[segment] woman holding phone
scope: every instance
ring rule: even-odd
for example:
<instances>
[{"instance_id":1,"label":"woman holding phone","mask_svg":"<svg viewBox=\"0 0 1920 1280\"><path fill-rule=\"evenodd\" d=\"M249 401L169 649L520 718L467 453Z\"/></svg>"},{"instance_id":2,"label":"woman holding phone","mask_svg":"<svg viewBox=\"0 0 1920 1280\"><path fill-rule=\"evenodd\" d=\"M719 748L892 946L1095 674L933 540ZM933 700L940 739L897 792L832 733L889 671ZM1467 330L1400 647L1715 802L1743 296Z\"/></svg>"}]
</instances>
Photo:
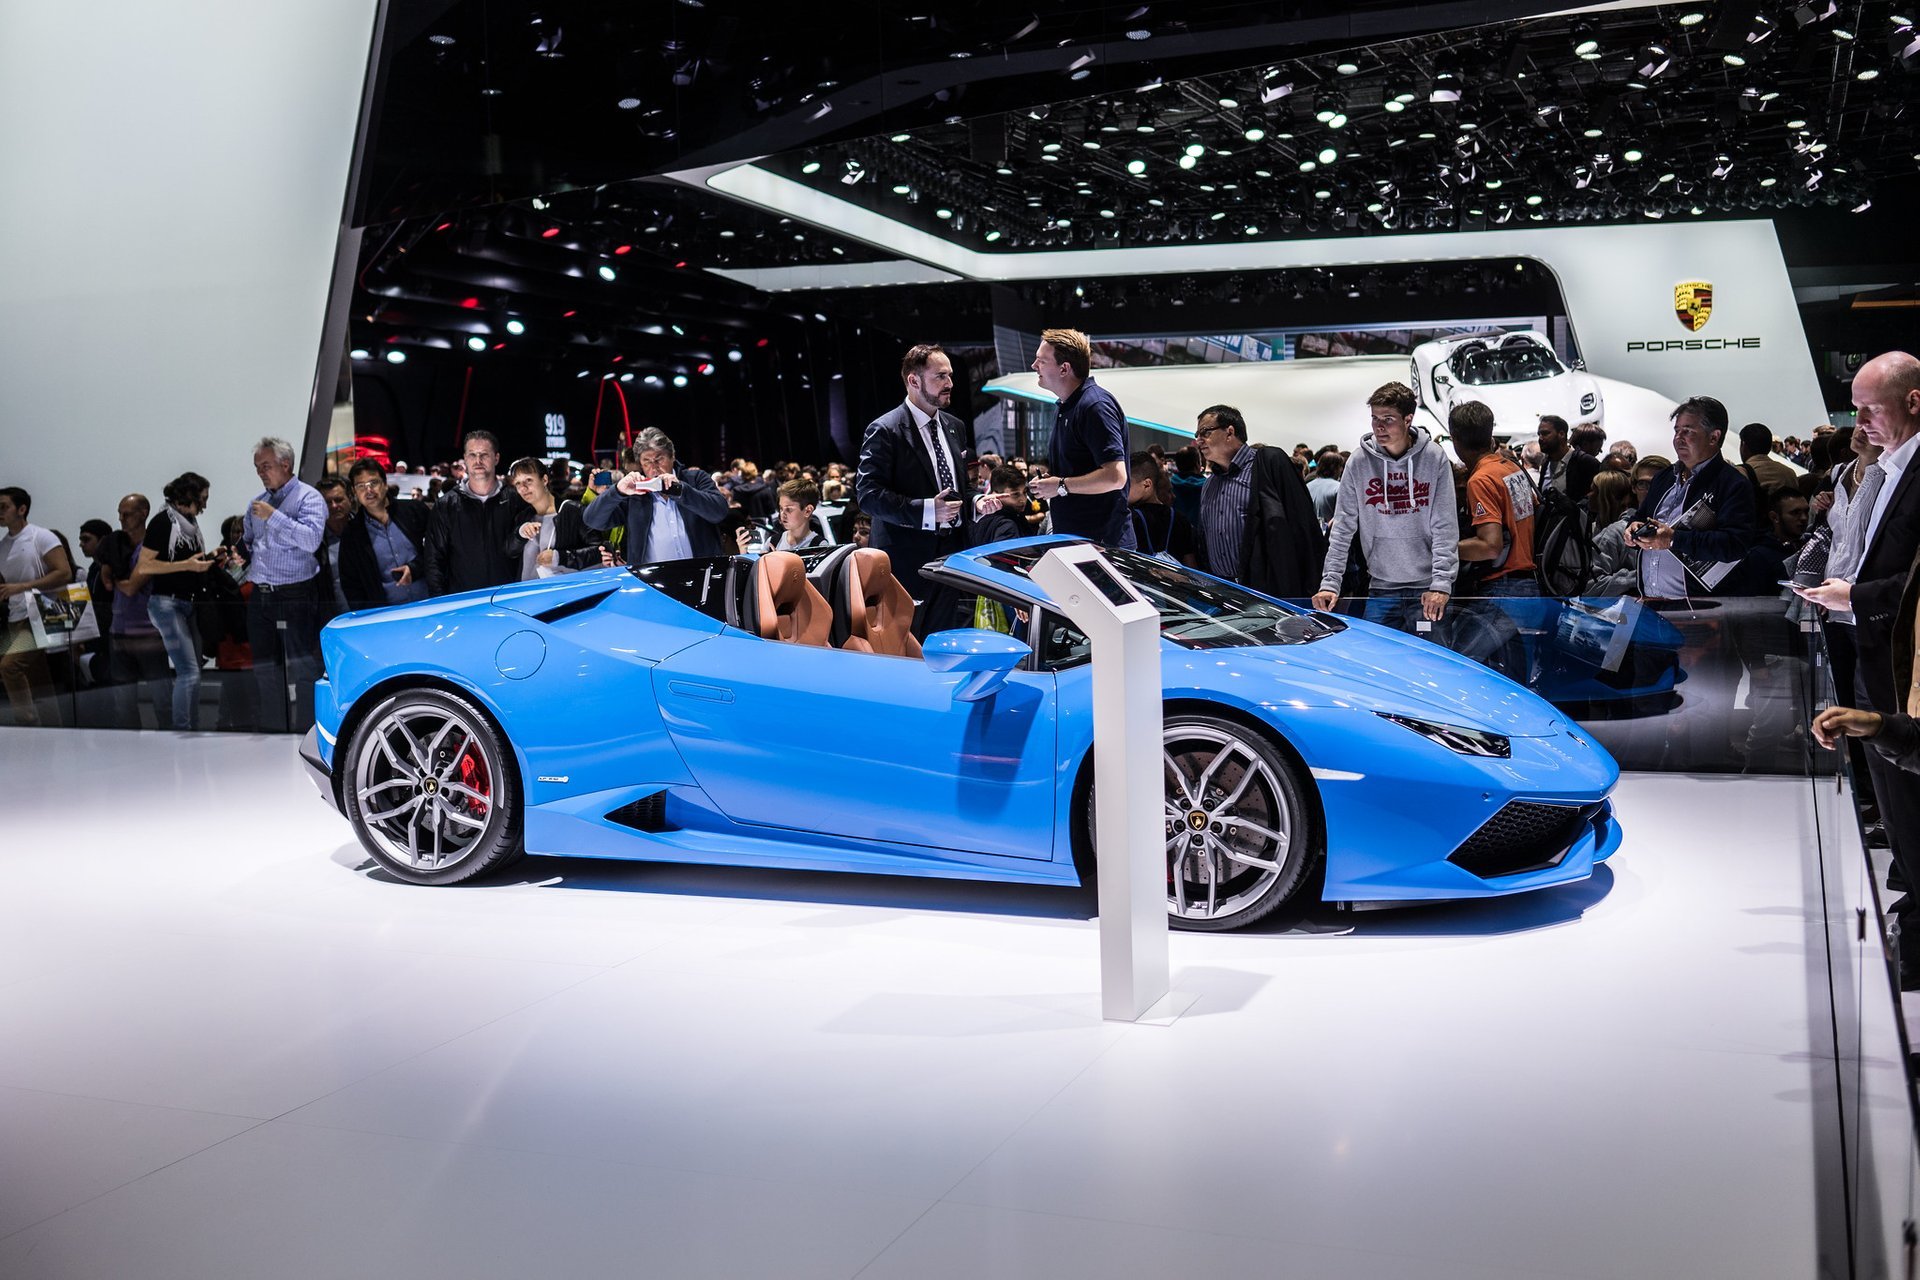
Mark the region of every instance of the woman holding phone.
<instances>
[{"instance_id":1,"label":"woman holding phone","mask_svg":"<svg viewBox=\"0 0 1920 1280\"><path fill-rule=\"evenodd\" d=\"M225 555L207 551L197 518L206 509L210 491L209 481L197 473L185 472L163 488L166 505L149 523L127 587L131 593L151 585L148 612L173 667L172 728L179 732L197 729L197 704L202 662L201 642L195 618L195 601L204 589L205 574L224 565Z\"/></svg>"},{"instance_id":2,"label":"woman holding phone","mask_svg":"<svg viewBox=\"0 0 1920 1280\"><path fill-rule=\"evenodd\" d=\"M416 580L418 550L425 540L431 505L413 500L393 503L385 471L377 461L363 458L349 467L348 484L357 508L339 537L340 581L349 609L358 610L425 599L427 592L424 582Z\"/></svg>"}]
</instances>

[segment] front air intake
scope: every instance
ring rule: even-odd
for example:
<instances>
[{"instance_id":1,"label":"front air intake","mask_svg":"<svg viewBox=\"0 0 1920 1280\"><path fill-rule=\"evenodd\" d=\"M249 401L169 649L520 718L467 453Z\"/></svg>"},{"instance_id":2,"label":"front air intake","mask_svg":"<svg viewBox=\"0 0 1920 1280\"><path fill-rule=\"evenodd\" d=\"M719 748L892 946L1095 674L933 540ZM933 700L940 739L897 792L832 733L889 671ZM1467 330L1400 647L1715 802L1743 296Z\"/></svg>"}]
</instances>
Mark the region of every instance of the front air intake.
<instances>
[{"instance_id":1,"label":"front air intake","mask_svg":"<svg viewBox=\"0 0 1920 1280\"><path fill-rule=\"evenodd\" d=\"M1548 869L1559 864L1582 832L1605 806L1601 803L1571 805L1510 801L1450 855L1448 861L1485 880Z\"/></svg>"}]
</instances>

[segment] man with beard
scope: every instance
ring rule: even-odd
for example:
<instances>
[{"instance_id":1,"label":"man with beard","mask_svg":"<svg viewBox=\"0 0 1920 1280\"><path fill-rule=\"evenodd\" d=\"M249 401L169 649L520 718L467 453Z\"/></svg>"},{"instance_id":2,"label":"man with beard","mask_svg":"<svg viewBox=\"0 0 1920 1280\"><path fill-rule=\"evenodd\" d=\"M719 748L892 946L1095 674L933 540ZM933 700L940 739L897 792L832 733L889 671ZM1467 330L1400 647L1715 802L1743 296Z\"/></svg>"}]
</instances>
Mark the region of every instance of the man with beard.
<instances>
[{"instance_id":1,"label":"man with beard","mask_svg":"<svg viewBox=\"0 0 1920 1280\"><path fill-rule=\"evenodd\" d=\"M895 577L917 601L914 634L925 637L934 607L935 586L921 577L920 568L932 559L968 546L975 510L965 487L968 460L961 421L945 410L951 400L954 374L950 358L937 344L919 344L907 351L900 369L906 393L904 403L871 422L864 432L855 487L860 508L872 517L871 546L888 552Z\"/></svg>"}]
</instances>

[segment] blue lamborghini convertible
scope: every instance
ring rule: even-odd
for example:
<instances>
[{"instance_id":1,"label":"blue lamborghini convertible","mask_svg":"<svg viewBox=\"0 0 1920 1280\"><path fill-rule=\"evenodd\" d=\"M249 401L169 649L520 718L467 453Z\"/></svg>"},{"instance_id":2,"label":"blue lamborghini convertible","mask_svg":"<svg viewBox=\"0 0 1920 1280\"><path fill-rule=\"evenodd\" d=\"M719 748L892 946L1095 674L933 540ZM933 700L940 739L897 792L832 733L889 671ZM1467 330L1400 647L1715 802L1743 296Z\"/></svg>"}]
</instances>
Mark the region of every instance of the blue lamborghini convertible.
<instances>
[{"instance_id":1,"label":"blue lamborghini convertible","mask_svg":"<svg viewBox=\"0 0 1920 1280\"><path fill-rule=\"evenodd\" d=\"M466 881L525 853L883 873L1074 885L1091 872L1091 751L1153 749L1152 744L1093 742L1088 644L1027 573L1054 538L1002 542L948 556L925 571L943 586L937 629L922 648L909 631L913 605L880 551L850 547L604 569L342 617L325 627L316 726L302 751L318 783L378 863L398 879L433 885ZM1109 552L1113 563L1162 614L1167 905L1175 927L1215 930L1250 924L1317 881L1326 901L1439 899L1504 894L1583 879L1620 843L1609 799L1619 771L1607 753L1539 697L1469 660L1393 630L1282 604L1191 569L1129 552Z\"/></svg>"}]
</instances>

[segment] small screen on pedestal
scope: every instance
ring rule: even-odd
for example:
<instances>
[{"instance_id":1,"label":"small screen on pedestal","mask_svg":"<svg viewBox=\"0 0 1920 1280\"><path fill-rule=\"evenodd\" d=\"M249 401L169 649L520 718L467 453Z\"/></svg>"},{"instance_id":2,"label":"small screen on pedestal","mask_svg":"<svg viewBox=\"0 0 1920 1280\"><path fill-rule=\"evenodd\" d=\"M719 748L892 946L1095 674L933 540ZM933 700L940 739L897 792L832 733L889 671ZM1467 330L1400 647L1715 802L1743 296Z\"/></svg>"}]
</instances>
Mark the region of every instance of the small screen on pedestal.
<instances>
[{"instance_id":1,"label":"small screen on pedestal","mask_svg":"<svg viewBox=\"0 0 1920 1280\"><path fill-rule=\"evenodd\" d=\"M1115 607L1139 603L1141 599L1116 577L1105 563L1093 560L1076 563L1075 568Z\"/></svg>"}]
</instances>

